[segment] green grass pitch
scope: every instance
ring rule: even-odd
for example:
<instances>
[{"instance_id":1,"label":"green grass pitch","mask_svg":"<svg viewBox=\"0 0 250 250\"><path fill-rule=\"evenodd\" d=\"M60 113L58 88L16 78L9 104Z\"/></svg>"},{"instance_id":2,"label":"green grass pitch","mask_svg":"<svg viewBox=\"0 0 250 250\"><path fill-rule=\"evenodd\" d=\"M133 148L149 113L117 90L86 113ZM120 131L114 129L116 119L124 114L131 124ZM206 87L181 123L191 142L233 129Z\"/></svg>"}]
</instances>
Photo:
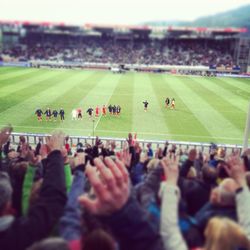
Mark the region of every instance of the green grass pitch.
<instances>
[{"instance_id":1,"label":"green grass pitch","mask_svg":"<svg viewBox=\"0 0 250 250\"><path fill-rule=\"evenodd\" d=\"M250 98L250 80L223 78L216 78L181 76L175 76L163 74L139 73L128 73L123 75L113 74L109 72L100 71L45 69L30 69L1 67L0 72L0 128L8 123L12 124L16 132L49 133L58 128L70 135L92 135L94 130L95 135L124 138L128 132L137 132L139 139L153 139L204 142L211 142L237 144L242 143L248 105ZM105 104L120 104L122 111L120 117L106 116L97 118L93 123L87 116L86 109L90 106L102 105ZM34 113L39 106L43 111L48 107L57 109L64 108L66 113L66 122L38 122ZM71 109L79 107L84 110L82 121L71 121ZM167 96L176 98L176 110L167 110L164 105L164 101ZM142 103L145 99L149 101L149 110L145 114Z\"/></svg>"}]
</instances>

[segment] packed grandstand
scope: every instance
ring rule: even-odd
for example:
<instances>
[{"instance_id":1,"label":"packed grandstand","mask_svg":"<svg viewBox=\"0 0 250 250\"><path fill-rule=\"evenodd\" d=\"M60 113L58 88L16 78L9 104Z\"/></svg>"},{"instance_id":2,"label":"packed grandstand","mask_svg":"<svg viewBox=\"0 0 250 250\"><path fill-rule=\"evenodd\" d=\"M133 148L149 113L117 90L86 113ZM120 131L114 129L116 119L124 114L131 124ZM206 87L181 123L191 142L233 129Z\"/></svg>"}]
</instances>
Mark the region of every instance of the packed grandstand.
<instances>
[{"instance_id":1,"label":"packed grandstand","mask_svg":"<svg viewBox=\"0 0 250 250\"><path fill-rule=\"evenodd\" d=\"M239 43L241 35L245 33L246 29L237 29L233 28L221 29L168 27L158 28L157 29L149 26L112 26L86 25L82 27L74 26L68 26L63 24L49 23L15 22L2 22L3 44L5 44L0 51L0 57L2 61L9 62L17 61L24 62L31 61L35 62L39 61L69 63L97 63L127 65L162 65L207 66L213 69L217 67L221 69L235 71L239 72L240 66L240 47Z\"/></svg>"},{"instance_id":2,"label":"packed grandstand","mask_svg":"<svg viewBox=\"0 0 250 250\"><path fill-rule=\"evenodd\" d=\"M67 39L67 37L53 36L47 35L44 42L32 36L26 39L10 49L6 49L2 50L1 55L2 59L7 60L14 60L16 59L20 61L39 60L55 61L76 62L106 63L129 64L183 65L191 65L195 66L199 65L210 66L212 65L230 67L234 66L233 55L233 50L230 50L230 41L211 41L195 39L196 40L184 39L175 39L160 41L153 41L149 39L135 40L136 41L126 40L117 40L110 38L95 37L97 38L87 37L80 41L76 38Z\"/></svg>"},{"instance_id":3,"label":"packed grandstand","mask_svg":"<svg viewBox=\"0 0 250 250\"><path fill-rule=\"evenodd\" d=\"M38 141L30 143L27 137L21 136L17 144L11 141L12 127L8 126L0 130L0 249L5 250L119 250L229 250L250 249L250 150L227 150L214 144L210 144L207 151L191 147L180 147L166 141L163 145L153 148L151 144L142 145L134 134L129 133L121 149L112 139L105 144L98 136L91 144L80 141L74 147L67 136L59 131L48 137L36 135ZM245 30L237 29L179 29L161 30L162 40L150 37L152 30L146 27L125 29L98 26L81 28L54 24L16 23L2 23L3 43L0 53L1 64L11 66L29 62L31 66L39 67L43 65L57 66L74 65L66 63L93 63L98 68L99 63L108 65L109 69L114 63L126 69L128 65L145 65L178 66L186 66L191 70L199 69L238 74L247 71L236 49L239 40L239 36Z\"/></svg>"}]
</instances>

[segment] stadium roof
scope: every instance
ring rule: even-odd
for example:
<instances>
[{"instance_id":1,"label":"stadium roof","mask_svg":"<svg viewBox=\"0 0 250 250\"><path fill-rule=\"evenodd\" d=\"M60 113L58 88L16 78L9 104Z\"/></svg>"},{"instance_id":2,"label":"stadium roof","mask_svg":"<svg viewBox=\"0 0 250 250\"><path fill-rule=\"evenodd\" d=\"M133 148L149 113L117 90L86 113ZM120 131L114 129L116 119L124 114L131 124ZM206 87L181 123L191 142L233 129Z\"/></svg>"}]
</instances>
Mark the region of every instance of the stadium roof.
<instances>
[{"instance_id":1,"label":"stadium roof","mask_svg":"<svg viewBox=\"0 0 250 250\"><path fill-rule=\"evenodd\" d=\"M140 39L160 39L158 40L167 39L214 39L218 40L225 39L236 39L247 33L247 28L235 28L231 27L227 28L218 28L196 27L182 27L166 26L158 27L146 25L115 25L85 24L81 26L71 25L60 22L41 22L19 21L0 21L0 28L2 25L2 31L6 34L26 35L38 34L71 36L72 37L90 37L94 36L97 37L104 36L121 40Z\"/></svg>"},{"instance_id":2,"label":"stadium roof","mask_svg":"<svg viewBox=\"0 0 250 250\"><path fill-rule=\"evenodd\" d=\"M85 30L91 30L89 29L96 30L109 30L116 31L114 30L127 31L153 31L155 30L160 31L175 32L173 31L185 32L208 33L243 33L247 32L247 28L235 28L231 27L225 28L218 28L196 27L176 27L172 26L156 27L144 25L111 25L89 24L85 24L81 26L69 25L63 22L46 22L20 21L16 21L0 20L0 25L21 26L26 26L24 27L33 26L31 27L38 26L56 28L64 27L64 30L71 30L75 28L79 28Z\"/></svg>"}]
</instances>

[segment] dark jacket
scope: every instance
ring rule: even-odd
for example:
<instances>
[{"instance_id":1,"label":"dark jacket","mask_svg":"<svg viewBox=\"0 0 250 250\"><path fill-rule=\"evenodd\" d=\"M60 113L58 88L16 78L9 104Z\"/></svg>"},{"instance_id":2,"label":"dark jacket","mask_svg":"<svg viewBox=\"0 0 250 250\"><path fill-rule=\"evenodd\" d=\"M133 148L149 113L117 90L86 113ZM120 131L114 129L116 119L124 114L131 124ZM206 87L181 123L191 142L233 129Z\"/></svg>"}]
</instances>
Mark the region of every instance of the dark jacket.
<instances>
[{"instance_id":1,"label":"dark jacket","mask_svg":"<svg viewBox=\"0 0 250 250\"><path fill-rule=\"evenodd\" d=\"M109 216L98 217L104 225L108 226L112 231L120 246L120 250L142 250L146 249L155 250L163 250L160 236L154 225L148 219L148 215L136 200L131 196L126 205L119 211ZM81 212L77 198L82 194L86 178L81 171L77 171L72 186L67 204L64 211L64 215L60 221L60 235L70 243L76 243L79 249L82 231L81 226Z\"/></svg>"},{"instance_id":2,"label":"dark jacket","mask_svg":"<svg viewBox=\"0 0 250 250\"><path fill-rule=\"evenodd\" d=\"M212 204L209 201L195 216L196 222L199 228L203 233L209 220L214 217L224 217L237 221L237 216L236 209L234 206L230 206L224 207L226 206L220 206Z\"/></svg>"},{"instance_id":3,"label":"dark jacket","mask_svg":"<svg viewBox=\"0 0 250 250\"><path fill-rule=\"evenodd\" d=\"M145 178L145 173L146 171L144 165L145 164L138 162L140 163L138 163L134 166L131 168L130 175L132 182L133 185L136 185L143 181L144 176Z\"/></svg>"},{"instance_id":4,"label":"dark jacket","mask_svg":"<svg viewBox=\"0 0 250 250\"><path fill-rule=\"evenodd\" d=\"M16 219L12 222L6 230L0 232L0 250L21 250L25 249L33 243L48 236L62 214L64 206L66 202L66 193L63 158L60 151L53 151L48 157L48 163L46 167L47 169L41 189L39 198L35 204L31 207L27 216Z\"/></svg>"},{"instance_id":5,"label":"dark jacket","mask_svg":"<svg viewBox=\"0 0 250 250\"><path fill-rule=\"evenodd\" d=\"M188 214L194 216L209 200L210 194L212 187L212 185L210 185L201 180L186 180L188 179L182 181L181 189L182 197L185 201L187 206L187 210Z\"/></svg>"},{"instance_id":6,"label":"dark jacket","mask_svg":"<svg viewBox=\"0 0 250 250\"><path fill-rule=\"evenodd\" d=\"M187 175L190 169L194 164L194 162L189 160L188 158L182 165L180 171L180 177L187 177Z\"/></svg>"},{"instance_id":7,"label":"dark jacket","mask_svg":"<svg viewBox=\"0 0 250 250\"><path fill-rule=\"evenodd\" d=\"M111 215L112 216L102 217L101 220L110 227L115 237L119 241L120 250L164 250L161 238L159 232L153 223L148 220L148 216L144 209L140 205L132 196L128 201L126 205L119 211Z\"/></svg>"}]
</instances>

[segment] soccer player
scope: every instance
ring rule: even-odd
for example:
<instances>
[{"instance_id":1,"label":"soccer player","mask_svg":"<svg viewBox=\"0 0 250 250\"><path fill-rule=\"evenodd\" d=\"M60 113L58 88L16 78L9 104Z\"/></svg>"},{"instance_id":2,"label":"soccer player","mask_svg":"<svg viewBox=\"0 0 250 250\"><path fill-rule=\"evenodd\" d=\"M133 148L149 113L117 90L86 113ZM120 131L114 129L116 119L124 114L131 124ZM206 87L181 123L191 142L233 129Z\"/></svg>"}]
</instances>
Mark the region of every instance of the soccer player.
<instances>
[{"instance_id":1,"label":"soccer player","mask_svg":"<svg viewBox=\"0 0 250 250\"><path fill-rule=\"evenodd\" d=\"M99 106L97 106L95 110L95 116L98 117L99 115Z\"/></svg>"},{"instance_id":2,"label":"soccer player","mask_svg":"<svg viewBox=\"0 0 250 250\"><path fill-rule=\"evenodd\" d=\"M173 98L171 102L171 109L175 109L175 99Z\"/></svg>"},{"instance_id":3,"label":"soccer player","mask_svg":"<svg viewBox=\"0 0 250 250\"><path fill-rule=\"evenodd\" d=\"M165 101L166 108L168 108L170 104L170 99L167 97Z\"/></svg>"},{"instance_id":4,"label":"soccer player","mask_svg":"<svg viewBox=\"0 0 250 250\"><path fill-rule=\"evenodd\" d=\"M149 102L148 104L147 100L143 102L144 106L144 111L147 112Z\"/></svg>"},{"instance_id":5,"label":"soccer player","mask_svg":"<svg viewBox=\"0 0 250 250\"><path fill-rule=\"evenodd\" d=\"M105 116L106 116L106 111L107 109L105 105L103 105L102 110L102 115Z\"/></svg>"},{"instance_id":6,"label":"soccer player","mask_svg":"<svg viewBox=\"0 0 250 250\"><path fill-rule=\"evenodd\" d=\"M65 112L63 108L61 108L59 112L61 120L62 121L66 120L65 119L64 114L65 116Z\"/></svg>"},{"instance_id":7,"label":"soccer player","mask_svg":"<svg viewBox=\"0 0 250 250\"><path fill-rule=\"evenodd\" d=\"M41 109L37 109L35 113L37 116L38 121L41 122L42 120L42 115L43 113Z\"/></svg>"},{"instance_id":8,"label":"soccer player","mask_svg":"<svg viewBox=\"0 0 250 250\"><path fill-rule=\"evenodd\" d=\"M53 110L52 115L53 113L54 121L55 123L57 121L58 111L57 110Z\"/></svg>"},{"instance_id":9,"label":"soccer player","mask_svg":"<svg viewBox=\"0 0 250 250\"><path fill-rule=\"evenodd\" d=\"M120 105L117 105L117 115L120 115L121 111L121 109Z\"/></svg>"},{"instance_id":10,"label":"soccer player","mask_svg":"<svg viewBox=\"0 0 250 250\"><path fill-rule=\"evenodd\" d=\"M50 108L46 108L48 109L43 113L46 115L46 121L51 121L51 118L52 114Z\"/></svg>"},{"instance_id":11,"label":"soccer player","mask_svg":"<svg viewBox=\"0 0 250 250\"><path fill-rule=\"evenodd\" d=\"M108 108L110 115L112 114L113 106L110 104L108 107Z\"/></svg>"},{"instance_id":12,"label":"soccer player","mask_svg":"<svg viewBox=\"0 0 250 250\"><path fill-rule=\"evenodd\" d=\"M89 107L87 111L85 112L89 114L89 118L91 118L93 114L93 110L94 111L92 107Z\"/></svg>"},{"instance_id":13,"label":"soccer player","mask_svg":"<svg viewBox=\"0 0 250 250\"><path fill-rule=\"evenodd\" d=\"M117 111L117 107L114 105L112 109L113 113L113 115L116 115Z\"/></svg>"},{"instance_id":14,"label":"soccer player","mask_svg":"<svg viewBox=\"0 0 250 250\"><path fill-rule=\"evenodd\" d=\"M78 121L79 119L82 120L82 112L81 108L78 108L77 112L78 114L77 115Z\"/></svg>"},{"instance_id":15,"label":"soccer player","mask_svg":"<svg viewBox=\"0 0 250 250\"><path fill-rule=\"evenodd\" d=\"M76 120L77 118L77 110L75 109L73 109L71 113L72 115L72 120Z\"/></svg>"}]
</instances>

